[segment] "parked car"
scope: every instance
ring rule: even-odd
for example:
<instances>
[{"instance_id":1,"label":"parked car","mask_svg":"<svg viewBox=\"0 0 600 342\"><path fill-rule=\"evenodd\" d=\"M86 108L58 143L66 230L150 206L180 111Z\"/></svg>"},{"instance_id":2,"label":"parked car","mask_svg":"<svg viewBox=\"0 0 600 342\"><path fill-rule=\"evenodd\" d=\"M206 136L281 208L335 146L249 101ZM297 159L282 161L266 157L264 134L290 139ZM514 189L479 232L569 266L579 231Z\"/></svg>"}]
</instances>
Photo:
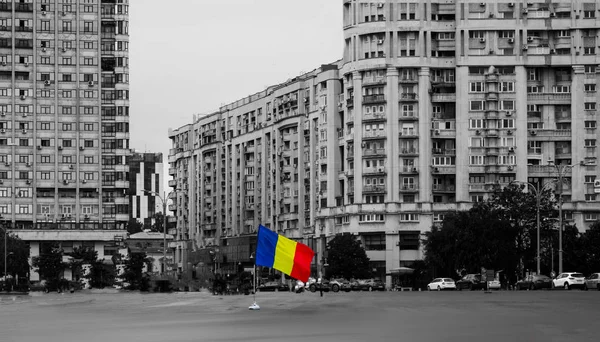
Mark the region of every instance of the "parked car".
<instances>
[{"instance_id":1,"label":"parked car","mask_svg":"<svg viewBox=\"0 0 600 342\"><path fill-rule=\"evenodd\" d=\"M593 273L588 277L586 278L584 284L584 288L585 290L592 289L596 289L600 292L600 273Z\"/></svg>"},{"instance_id":2,"label":"parked car","mask_svg":"<svg viewBox=\"0 0 600 342\"><path fill-rule=\"evenodd\" d=\"M585 278L583 274L574 272L563 272L555 278L552 282L552 287L555 288L563 287L564 289L568 290L572 288L579 288L583 289L585 282Z\"/></svg>"},{"instance_id":3,"label":"parked car","mask_svg":"<svg viewBox=\"0 0 600 342\"><path fill-rule=\"evenodd\" d=\"M361 288L363 284L368 280L365 279L354 279L350 281L351 290L354 291L361 291Z\"/></svg>"},{"instance_id":4,"label":"parked car","mask_svg":"<svg viewBox=\"0 0 600 342\"><path fill-rule=\"evenodd\" d=\"M517 290L534 290L547 288L551 288L552 279L550 277L543 275L530 275L525 278L517 282L515 286Z\"/></svg>"},{"instance_id":5,"label":"parked car","mask_svg":"<svg viewBox=\"0 0 600 342\"><path fill-rule=\"evenodd\" d=\"M501 288L501 284L499 280L495 279L494 280L488 281L487 284L489 290L500 290Z\"/></svg>"},{"instance_id":6,"label":"parked car","mask_svg":"<svg viewBox=\"0 0 600 342\"><path fill-rule=\"evenodd\" d=\"M362 291L385 291L385 285L380 279L374 278L376 279L369 279L359 283L359 289Z\"/></svg>"},{"instance_id":7,"label":"parked car","mask_svg":"<svg viewBox=\"0 0 600 342\"><path fill-rule=\"evenodd\" d=\"M464 289L473 290L486 289L487 285L481 274L467 274L459 280L455 282L456 287L459 291Z\"/></svg>"},{"instance_id":8,"label":"parked car","mask_svg":"<svg viewBox=\"0 0 600 342\"><path fill-rule=\"evenodd\" d=\"M350 292L351 290L351 285L349 281L345 279L341 278L337 279L333 279L329 281L330 287L332 292L338 292L341 290L345 292Z\"/></svg>"},{"instance_id":9,"label":"parked car","mask_svg":"<svg viewBox=\"0 0 600 342\"><path fill-rule=\"evenodd\" d=\"M427 290L430 291L435 290L439 291L444 290L456 290L456 285L454 280L450 278L434 278L427 286Z\"/></svg>"},{"instance_id":10,"label":"parked car","mask_svg":"<svg viewBox=\"0 0 600 342\"><path fill-rule=\"evenodd\" d=\"M330 284L328 280L319 278L318 280L314 280L314 278L313 278L311 283L311 279L309 279L309 288L310 292L316 292L318 291L329 292L331 288L330 289Z\"/></svg>"},{"instance_id":11,"label":"parked car","mask_svg":"<svg viewBox=\"0 0 600 342\"><path fill-rule=\"evenodd\" d=\"M285 291L289 292L290 290L289 285L276 281L269 281L264 283L263 283L259 286L258 286L257 290L264 292L270 291L272 292Z\"/></svg>"},{"instance_id":12,"label":"parked car","mask_svg":"<svg viewBox=\"0 0 600 342\"><path fill-rule=\"evenodd\" d=\"M294 292L297 293L301 293L305 291L305 283L299 280L297 280L295 285L294 288Z\"/></svg>"}]
</instances>

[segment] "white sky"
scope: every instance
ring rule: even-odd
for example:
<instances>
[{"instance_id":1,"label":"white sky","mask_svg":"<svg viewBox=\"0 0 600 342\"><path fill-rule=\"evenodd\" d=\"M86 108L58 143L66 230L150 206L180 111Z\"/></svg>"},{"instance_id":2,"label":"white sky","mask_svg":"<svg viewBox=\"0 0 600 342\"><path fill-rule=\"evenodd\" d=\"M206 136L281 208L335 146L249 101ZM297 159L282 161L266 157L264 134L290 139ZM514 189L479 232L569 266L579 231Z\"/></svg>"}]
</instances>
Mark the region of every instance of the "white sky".
<instances>
[{"instance_id":1,"label":"white sky","mask_svg":"<svg viewBox=\"0 0 600 342\"><path fill-rule=\"evenodd\" d=\"M192 114L216 111L222 104L229 103L300 74L341 58L343 53L342 12L342 0L130 0L130 129L131 133L130 146L142 152L161 152L166 165L169 147L168 128L176 128L192 122Z\"/></svg>"}]
</instances>

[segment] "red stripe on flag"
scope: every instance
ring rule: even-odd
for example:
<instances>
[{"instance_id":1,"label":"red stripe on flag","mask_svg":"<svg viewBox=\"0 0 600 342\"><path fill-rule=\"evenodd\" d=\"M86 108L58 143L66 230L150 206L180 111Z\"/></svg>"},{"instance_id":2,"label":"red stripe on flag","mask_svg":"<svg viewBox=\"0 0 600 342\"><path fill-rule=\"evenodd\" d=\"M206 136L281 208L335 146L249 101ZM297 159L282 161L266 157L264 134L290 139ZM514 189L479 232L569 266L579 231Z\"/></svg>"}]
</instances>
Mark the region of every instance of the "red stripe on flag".
<instances>
[{"instance_id":1,"label":"red stripe on flag","mask_svg":"<svg viewBox=\"0 0 600 342\"><path fill-rule=\"evenodd\" d=\"M294 264L290 276L300 281L307 282L310 276L310 267L312 260L314 256L314 252L306 245L301 243L297 243L296 250L294 258Z\"/></svg>"}]
</instances>

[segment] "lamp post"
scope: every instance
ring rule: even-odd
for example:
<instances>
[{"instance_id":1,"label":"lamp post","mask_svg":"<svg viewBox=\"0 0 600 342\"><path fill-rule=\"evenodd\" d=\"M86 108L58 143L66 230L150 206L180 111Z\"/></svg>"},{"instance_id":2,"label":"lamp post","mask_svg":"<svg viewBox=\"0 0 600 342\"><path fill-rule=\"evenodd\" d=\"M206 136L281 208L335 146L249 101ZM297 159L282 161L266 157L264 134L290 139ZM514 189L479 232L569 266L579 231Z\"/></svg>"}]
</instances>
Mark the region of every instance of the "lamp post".
<instances>
[{"instance_id":1,"label":"lamp post","mask_svg":"<svg viewBox=\"0 0 600 342\"><path fill-rule=\"evenodd\" d=\"M564 177L568 171L570 171L576 166L585 166L587 163L581 162L578 164L569 165L561 164L556 164L552 161L549 161L549 164L554 167L557 174L558 189L559 205L559 241L558 260L559 274L563 273L563 260L562 237L563 225L562 202L562 198Z\"/></svg>"},{"instance_id":2,"label":"lamp post","mask_svg":"<svg viewBox=\"0 0 600 342\"><path fill-rule=\"evenodd\" d=\"M167 196L165 192L163 192L163 197L161 197L159 193L151 190L142 189L143 192L154 195L160 199L162 203L163 211L163 223L162 221L163 229L163 262L162 262L160 275L163 276L166 271L166 252L167 248L166 237L167 232L166 231L166 223L167 217L166 210L167 204L166 199L167 201ZM170 195L172 193L172 192L168 194Z\"/></svg>"},{"instance_id":3,"label":"lamp post","mask_svg":"<svg viewBox=\"0 0 600 342\"><path fill-rule=\"evenodd\" d=\"M536 217L537 239L537 246L536 265L537 275L541 274L540 259L540 208L541 196L544 190L548 185L553 184L550 182L545 184L540 188L529 182L519 181L514 181L510 183L517 183L526 185L529 188L533 189L535 194L536 200Z\"/></svg>"}]
</instances>

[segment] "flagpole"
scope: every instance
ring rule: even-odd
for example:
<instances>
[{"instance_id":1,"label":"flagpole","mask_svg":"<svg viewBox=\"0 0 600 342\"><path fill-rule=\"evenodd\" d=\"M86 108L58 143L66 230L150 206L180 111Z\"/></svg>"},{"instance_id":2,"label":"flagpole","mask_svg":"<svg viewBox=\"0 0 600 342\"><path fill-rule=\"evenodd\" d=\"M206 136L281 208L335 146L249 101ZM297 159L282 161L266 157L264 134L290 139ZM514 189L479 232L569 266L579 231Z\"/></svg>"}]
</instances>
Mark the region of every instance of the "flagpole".
<instances>
[{"instance_id":1,"label":"flagpole","mask_svg":"<svg viewBox=\"0 0 600 342\"><path fill-rule=\"evenodd\" d=\"M260 306L256 303L256 252L255 252L251 254L250 258L254 260L254 264L253 281L253 300L254 300L253 304L249 306L249 310L260 310Z\"/></svg>"}]
</instances>

